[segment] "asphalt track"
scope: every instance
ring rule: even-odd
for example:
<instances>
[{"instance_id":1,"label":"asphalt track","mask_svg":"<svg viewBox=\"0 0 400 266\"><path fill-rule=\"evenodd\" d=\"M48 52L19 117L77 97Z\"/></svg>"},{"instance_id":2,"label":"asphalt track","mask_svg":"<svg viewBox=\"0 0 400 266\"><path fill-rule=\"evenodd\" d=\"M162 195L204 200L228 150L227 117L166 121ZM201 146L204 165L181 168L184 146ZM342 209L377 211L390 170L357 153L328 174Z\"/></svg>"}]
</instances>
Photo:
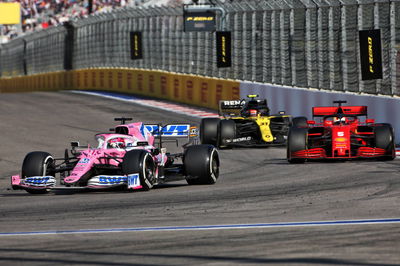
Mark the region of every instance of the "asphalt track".
<instances>
[{"instance_id":1,"label":"asphalt track","mask_svg":"<svg viewBox=\"0 0 400 266\"><path fill-rule=\"evenodd\" d=\"M155 122L200 122L198 118L93 96L65 92L55 93L42 93L0 94L0 265L155 265L400 265L400 165L398 160L387 162L364 161L352 162L307 163L303 165L289 165L285 159L285 150L281 148L221 150L220 155L222 161L221 174L217 184L209 186L189 186L183 181L164 185L147 192L52 193L45 195L31 195L23 191L9 190L9 176L19 172L25 153L40 149L60 157L73 139L85 143L93 143L93 134L103 132L114 125L113 117L128 116L138 121ZM392 221L380 220L391 217Z\"/></svg>"}]
</instances>

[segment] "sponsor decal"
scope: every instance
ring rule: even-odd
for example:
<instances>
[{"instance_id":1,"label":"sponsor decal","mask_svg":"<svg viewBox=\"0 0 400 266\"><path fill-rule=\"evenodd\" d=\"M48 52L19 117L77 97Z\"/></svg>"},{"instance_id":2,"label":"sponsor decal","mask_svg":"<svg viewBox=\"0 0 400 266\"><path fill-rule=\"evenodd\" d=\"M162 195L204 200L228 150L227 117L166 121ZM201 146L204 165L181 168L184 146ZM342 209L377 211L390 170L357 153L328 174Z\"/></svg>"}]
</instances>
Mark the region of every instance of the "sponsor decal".
<instances>
[{"instance_id":1,"label":"sponsor decal","mask_svg":"<svg viewBox=\"0 0 400 266\"><path fill-rule=\"evenodd\" d=\"M227 139L226 142L231 143L233 143L245 141L250 141L252 139L249 135L249 137L244 137L232 139Z\"/></svg>"},{"instance_id":2,"label":"sponsor decal","mask_svg":"<svg viewBox=\"0 0 400 266\"><path fill-rule=\"evenodd\" d=\"M127 76L127 84L128 90L132 90L132 83L131 85L132 81L132 73L128 73Z\"/></svg>"},{"instance_id":3,"label":"sponsor decal","mask_svg":"<svg viewBox=\"0 0 400 266\"><path fill-rule=\"evenodd\" d=\"M183 136L185 137L189 135L190 131L190 125L188 124L179 124L177 125L167 125L163 127L156 125L145 125L146 128L155 136L159 136L160 132L162 136L178 137Z\"/></svg>"},{"instance_id":4,"label":"sponsor decal","mask_svg":"<svg viewBox=\"0 0 400 266\"><path fill-rule=\"evenodd\" d=\"M122 89L122 78L123 80L122 73L120 72L118 72L117 75L118 88L121 89Z\"/></svg>"},{"instance_id":5,"label":"sponsor decal","mask_svg":"<svg viewBox=\"0 0 400 266\"><path fill-rule=\"evenodd\" d=\"M220 32L216 32L216 46L217 62L217 66L218 68L231 67L232 62L231 61L231 32L227 31L218 31Z\"/></svg>"},{"instance_id":6,"label":"sponsor decal","mask_svg":"<svg viewBox=\"0 0 400 266\"><path fill-rule=\"evenodd\" d=\"M201 87L201 102L203 103L207 103L208 101L208 86L207 82L202 82Z\"/></svg>"},{"instance_id":7,"label":"sponsor decal","mask_svg":"<svg viewBox=\"0 0 400 266\"><path fill-rule=\"evenodd\" d=\"M52 176L36 176L32 177L26 177L23 183L26 185L37 186L54 186L56 182L55 183L55 178Z\"/></svg>"},{"instance_id":8,"label":"sponsor decal","mask_svg":"<svg viewBox=\"0 0 400 266\"><path fill-rule=\"evenodd\" d=\"M194 126L192 127L190 127L190 132L189 136L192 137L197 137L199 135L198 128Z\"/></svg>"},{"instance_id":9,"label":"sponsor decal","mask_svg":"<svg viewBox=\"0 0 400 266\"><path fill-rule=\"evenodd\" d=\"M100 80L99 78L100 82L100 87L103 88L104 88L104 72L100 72L99 74L100 76Z\"/></svg>"},{"instance_id":10,"label":"sponsor decal","mask_svg":"<svg viewBox=\"0 0 400 266\"><path fill-rule=\"evenodd\" d=\"M215 31L216 26L215 17L215 13L211 11L199 12L195 12L187 10L184 10L184 31Z\"/></svg>"},{"instance_id":11,"label":"sponsor decal","mask_svg":"<svg viewBox=\"0 0 400 266\"><path fill-rule=\"evenodd\" d=\"M193 81L189 80L186 83L186 89L187 95L187 99L191 101L192 99L193 101Z\"/></svg>"},{"instance_id":12,"label":"sponsor decal","mask_svg":"<svg viewBox=\"0 0 400 266\"><path fill-rule=\"evenodd\" d=\"M174 82L174 88L173 86L174 92L174 96L175 98L179 98L179 79L176 79L175 77Z\"/></svg>"},{"instance_id":13,"label":"sponsor decal","mask_svg":"<svg viewBox=\"0 0 400 266\"><path fill-rule=\"evenodd\" d=\"M223 87L222 84L217 84L216 87L216 96L215 100L217 104L222 98L222 91Z\"/></svg>"},{"instance_id":14,"label":"sponsor decal","mask_svg":"<svg viewBox=\"0 0 400 266\"><path fill-rule=\"evenodd\" d=\"M150 93L154 93L155 91L154 80L155 80L153 75L149 75L149 91Z\"/></svg>"},{"instance_id":15,"label":"sponsor decal","mask_svg":"<svg viewBox=\"0 0 400 266\"><path fill-rule=\"evenodd\" d=\"M110 71L108 74L108 85L110 89L113 88L113 73Z\"/></svg>"},{"instance_id":16,"label":"sponsor decal","mask_svg":"<svg viewBox=\"0 0 400 266\"><path fill-rule=\"evenodd\" d=\"M138 90L141 91L143 90L143 76L140 72L138 75L137 84Z\"/></svg>"},{"instance_id":17,"label":"sponsor decal","mask_svg":"<svg viewBox=\"0 0 400 266\"><path fill-rule=\"evenodd\" d=\"M109 185L110 184L123 184L127 182L127 177L121 176L97 176L99 179L99 184Z\"/></svg>"},{"instance_id":18,"label":"sponsor decal","mask_svg":"<svg viewBox=\"0 0 400 266\"><path fill-rule=\"evenodd\" d=\"M382 59L381 36L380 29L376 29L374 30L363 30L359 31L360 53L360 59L362 76L362 80L382 79Z\"/></svg>"},{"instance_id":19,"label":"sponsor decal","mask_svg":"<svg viewBox=\"0 0 400 266\"><path fill-rule=\"evenodd\" d=\"M85 164L89 163L90 159L88 158L83 158L77 163Z\"/></svg>"},{"instance_id":20,"label":"sponsor decal","mask_svg":"<svg viewBox=\"0 0 400 266\"><path fill-rule=\"evenodd\" d=\"M131 59L134 60L141 59L143 58L142 43L142 32L130 32L131 48Z\"/></svg>"},{"instance_id":21,"label":"sponsor decal","mask_svg":"<svg viewBox=\"0 0 400 266\"><path fill-rule=\"evenodd\" d=\"M92 78L91 82L92 80L92 87L96 87L96 73L94 70L91 74L93 74L91 76Z\"/></svg>"},{"instance_id":22,"label":"sponsor decal","mask_svg":"<svg viewBox=\"0 0 400 266\"><path fill-rule=\"evenodd\" d=\"M136 173L127 176L127 182L128 188L133 189L137 189L142 188L139 177L139 175L140 174Z\"/></svg>"},{"instance_id":23,"label":"sponsor decal","mask_svg":"<svg viewBox=\"0 0 400 266\"><path fill-rule=\"evenodd\" d=\"M232 97L235 98L240 98L240 88L236 86L235 86L233 87L232 88Z\"/></svg>"},{"instance_id":24,"label":"sponsor decal","mask_svg":"<svg viewBox=\"0 0 400 266\"><path fill-rule=\"evenodd\" d=\"M80 73L77 73L77 87L79 88L81 83L80 78ZM41 82L40 82L42 87L43 86L42 83L43 84L42 80L43 82L42 78L39 78Z\"/></svg>"},{"instance_id":25,"label":"sponsor decal","mask_svg":"<svg viewBox=\"0 0 400 266\"><path fill-rule=\"evenodd\" d=\"M161 94L165 96L166 94L167 96L167 80L166 76L161 76Z\"/></svg>"},{"instance_id":26,"label":"sponsor decal","mask_svg":"<svg viewBox=\"0 0 400 266\"><path fill-rule=\"evenodd\" d=\"M86 72L84 72L84 88L87 88L88 86L88 73Z\"/></svg>"}]
</instances>

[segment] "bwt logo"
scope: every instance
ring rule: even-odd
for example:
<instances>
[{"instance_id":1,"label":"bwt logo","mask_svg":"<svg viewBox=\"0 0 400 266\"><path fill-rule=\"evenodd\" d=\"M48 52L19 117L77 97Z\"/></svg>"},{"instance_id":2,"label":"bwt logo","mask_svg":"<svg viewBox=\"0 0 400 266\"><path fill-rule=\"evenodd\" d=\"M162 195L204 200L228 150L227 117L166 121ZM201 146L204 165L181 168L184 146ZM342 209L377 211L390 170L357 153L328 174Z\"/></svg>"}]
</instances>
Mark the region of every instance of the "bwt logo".
<instances>
[{"instance_id":1,"label":"bwt logo","mask_svg":"<svg viewBox=\"0 0 400 266\"><path fill-rule=\"evenodd\" d=\"M104 184L115 184L124 183L128 180L127 179L126 177L118 177L104 176L100 176L99 179L99 183Z\"/></svg>"},{"instance_id":2,"label":"bwt logo","mask_svg":"<svg viewBox=\"0 0 400 266\"><path fill-rule=\"evenodd\" d=\"M28 178L24 181L27 183L38 184L46 184L49 179L49 177L38 177L34 178Z\"/></svg>"},{"instance_id":3,"label":"bwt logo","mask_svg":"<svg viewBox=\"0 0 400 266\"><path fill-rule=\"evenodd\" d=\"M146 128L154 135L159 135L160 131L163 137L164 136L187 136L189 133L190 125L169 125L162 127L157 126L159 125L146 125Z\"/></svg>"}]
</instances>

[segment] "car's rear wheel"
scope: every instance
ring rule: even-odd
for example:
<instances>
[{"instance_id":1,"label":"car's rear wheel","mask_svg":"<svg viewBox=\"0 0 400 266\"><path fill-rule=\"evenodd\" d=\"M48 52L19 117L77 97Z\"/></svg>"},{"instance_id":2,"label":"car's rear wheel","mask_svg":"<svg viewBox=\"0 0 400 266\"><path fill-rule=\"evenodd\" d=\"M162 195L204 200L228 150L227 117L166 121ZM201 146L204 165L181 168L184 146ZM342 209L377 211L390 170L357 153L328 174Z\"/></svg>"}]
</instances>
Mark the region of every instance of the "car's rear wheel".
<instances>
[{"instance_id":1,"label":"car's rear wheel","mask_svg":"<svg viewBox=\"0 0 400 266\"><path fill-rule=\"evenodd\" d=\"M218 124L220 120L219 118L205 118L201 120L200 129L200 138L201 144L210 144L216 146L217 142L217 132Z\"/></svg>"},{"instance_id":2,"label":"car's rear wheel","mask_svg":"<svg viewBox=\"0 0 400 266\"><path fill-rule=\"evenodd\" d=\"M217 180L219 176L219 166L220 164L218 151L214 146L210 145L196 145L192 146L189 146L185 151L183 159L187 183L191 185L214 184Z\"/></svg>"},{"instance_id":3,"label":"car's rear wheel","mask_svg":"<svg viewBox=\"0 0 400 266\"><path fill-rule=\"evenodd\" d=\"M217 145L219 148L223 148L227 146L228 142L227 140L232 139L234 139L236 135L236 125L234 121L225 119L226 120L221 120L218 125L218 130Z\"/></svg>"},{"instance_id":4,"label":"car's rear wheel","mask_svg":"<svg viewBox=\"0 0 400 266\"><path fill-rule=\"evenodd\" d=\"M292 155L295 152L308 149L307 148L307 134L308 130L305 128L299 128L294 126L290 128L288 136L287 147L287 158L289 163L303 163L307 160L304 158L293 158Z\"/></svg>"},{"instance_id":5,"label":"car's rear wheel","mask_svg":"<svg viewBox=\"0 0 400 266\"><path fill-rule=\"evenodd\" d=\"M131 150L133 151L128 151L125 155L121 164L122 173L126 175L135 174L139 174L139 177L141 185L145 190L151 189L154 185L156 181L156 175L155 177L156 168L156 164L153 158L150 153L144 150Z\"/></svg>"},{"instance_id":6,"label":"car's rear wheel","mask_svg":"<svg viewBox=\"0 0 400 266\"><path fill-rule=\"evenodd\" d=\"M374 128L375 141L375 145L377 148L381 148L386 150L387 151L387 155L381 158L384 160L393 160L395 157L395 146L393 129L391 125L389 124L381 124L383 125L379 125Z\"/></svg>"},{"instance_id":7,"label":"car's rear wheel","mask_svg":"<svg viewBox=\"0 0 400 266\"><path fill-rule=\"evenodd\" d=\"M22 167L22 171L21 175L24 179L28 177L39 176L55 176L54 163L54 159L50 153L39 151L35 151L27 154L23 161ZM25 188L26 191L32 194L43 194L48 192L49 190L45 188Z\"/></svg>"}]
</instances>

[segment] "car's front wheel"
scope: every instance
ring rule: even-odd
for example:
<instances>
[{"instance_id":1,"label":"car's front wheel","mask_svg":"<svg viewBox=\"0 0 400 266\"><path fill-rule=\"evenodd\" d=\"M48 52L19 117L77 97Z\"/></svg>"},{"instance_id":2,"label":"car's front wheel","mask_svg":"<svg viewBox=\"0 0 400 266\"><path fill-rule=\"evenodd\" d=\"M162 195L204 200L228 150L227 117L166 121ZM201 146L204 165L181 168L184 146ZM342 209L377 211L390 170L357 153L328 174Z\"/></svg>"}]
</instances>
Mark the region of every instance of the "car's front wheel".
<instances>
[{"instance_id":1,"label":"car's front wheel","mask_svg":"<svg viewBox=\"0 0 400 266\"><path fill-rule=\"evenodd\" d=\"M386 150L388 155L382 157L382 159L387 160L393 160L395 157L395 146L393 130L392 126L389 124L381 124L383 125L376 126L374 129L375 141L375 145L377 148L381 148Z\"/></svg>"},{"instance_id":2,"label":"car's front wheel","mask_svg":"<svg viewBox=\"0 0 400 266\"><path fill-rule=\"evenodd\" d=\"M292 126L289 131L287 143L287 158L289 163L303 163L307 160L304 158L293 158L292 155L295 152L303 150L306 150L307 146L307 134L308 130L305 128L300 128L293 126Z\"/></svg>"},{"instance_id":3,"label":"car's front wheel","mask_svg":"<svg viewBox=\"0 0 400 266\"><path fill-rule=\"evenodd\" d=\"M28 177L41 176L55 176L54 165L54 159L50 153L39 151L35 151L27 154L23 161L22 167L22 171L21 175L24 179ZM25 188L26 191L32 194L43 194L48 192L48 188Z\"/></svg>"},{"instance_id":4,"label":"car's front wheel","mask_svg":"<svg viewBox=\"0 0 400 266\"><path fill-rule=\"evenodd\" d=\"M121 164L122 173L126 175L137 174L139 175L139 179L142 187L146 190L151 189L154 185L156 181L156 175L155 177L156 168L156 164L153 158L150 153L144 150L131 150L133 151L128 151L125 155Z\"/></svg>"}]
</instances>

